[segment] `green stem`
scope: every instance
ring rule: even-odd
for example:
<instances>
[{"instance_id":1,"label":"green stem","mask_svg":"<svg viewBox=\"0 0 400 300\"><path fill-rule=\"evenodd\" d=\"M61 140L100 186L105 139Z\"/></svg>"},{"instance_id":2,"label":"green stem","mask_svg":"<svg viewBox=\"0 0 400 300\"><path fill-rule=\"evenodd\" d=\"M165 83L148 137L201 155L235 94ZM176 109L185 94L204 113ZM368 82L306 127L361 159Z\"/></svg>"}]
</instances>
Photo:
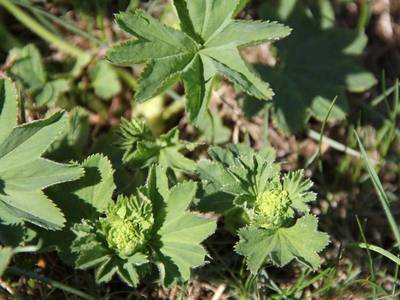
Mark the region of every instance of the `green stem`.
<instances>
[{"instance_id":1,"label":"green stem","mask_svg":"<svg viewBox=\"0 0 400 300\"><path fill-rule=\"evenodd\" d=\"M33 18L27 14L17 6L8 0L0 0L0 5L2 6L11 14L23 24L33 32L43 39L54 45L61 50L66 52L73 56L78 57L82 55L86 55L85 52L78 48L69 44L49 31L45 28Z\"/></svg>"},{"instance_id":2,"label":"green stem","mask_svg":"<svg viewBox=\"0 0 400 300\"><path fill-rule=\"evenodd\" d=\"M183 97L179 98L181 99L176 100L162 112L162 119L166 121L168 120L180 112L185 109L185 98Z\"/></svg>"},{"instance_id":3,"label":"green stem","mask_svg":"<svg viewBox=\"0 0 400 300\"><path fill-rule=\"evenodd\" d=\"M62 283L43 276L42 276L30 271L22 270L16 267L9 267L7 270L16 275L20 275L28 277L49 284L53 287L64 291L69 293L80 297L83 299L91 300L95 300L95 298L88 294L76 289Z\"/></svg>"},{"instance_id":4,"label":"green stem","mask_svg":"<svg viewBox=\"0 0 400 300\"><path fill-rule=\"evenodd\" d=\"M137 82L134 78L133 75L124 69L119 67L114 67L114 69L117 73L121 80L125 82L131 89L136 90L137 86L138 88L138 84Z\"/></svg>"}]
</instances>

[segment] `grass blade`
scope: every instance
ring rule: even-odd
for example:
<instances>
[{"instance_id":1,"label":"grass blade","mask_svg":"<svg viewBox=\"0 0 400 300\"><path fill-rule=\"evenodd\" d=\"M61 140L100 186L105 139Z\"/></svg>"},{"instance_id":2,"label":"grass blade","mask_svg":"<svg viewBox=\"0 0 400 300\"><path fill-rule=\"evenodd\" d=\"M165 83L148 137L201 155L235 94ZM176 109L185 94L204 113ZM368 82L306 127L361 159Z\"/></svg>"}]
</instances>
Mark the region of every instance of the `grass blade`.
<instances>
[{"instance_id":1,"label":"grass blade","mask_svg":"<svg viewBox=\"0 0 400 300\"><path fill-rule=\"evenodd\" d=\"M356 131L354 131L358 142L361 153L361 157L364 163L377 193L380 201L383 208L392 231L398 246L400 244L400 233L399 228L391 212L390 207L389 200L380 180L369 158L368 157L364 147Z\"/></svg>"},{"instance_id":2,"label":"grass blade","mask_svg":"<svg viewBox=\"0 0 400 300\"><path fill-rule=\"evenodd\" d=\"M357 244L358 247L363 249L367 249L374 252L378 253L387 258L398 265L400 265L400 258L388 251L378 246L365 243L361 243Z\"/></svg>"}]
</instances>

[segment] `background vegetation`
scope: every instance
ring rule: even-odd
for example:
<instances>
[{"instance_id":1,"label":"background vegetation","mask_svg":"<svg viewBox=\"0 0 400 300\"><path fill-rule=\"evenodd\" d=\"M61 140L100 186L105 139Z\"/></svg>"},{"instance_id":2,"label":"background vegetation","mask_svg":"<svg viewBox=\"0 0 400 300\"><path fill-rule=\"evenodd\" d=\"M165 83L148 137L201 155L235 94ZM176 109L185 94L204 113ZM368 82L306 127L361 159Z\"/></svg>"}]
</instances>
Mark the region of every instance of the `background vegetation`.
<instances>
[{"instance_id":1,"label":"background vegetation","mask_svg":"<svg viewBox=\"0 0 400 300\"><path fill-rule=\"evenodd\" d=\"M130 191L145 181L145 174L122 165L122 161L131 160L116 144L116 129L123 118L141 117L150 129L146 137L152 143L167 143L176 152L180 151L193 160L207 157L207 144L248 143L257 150L269 145L276 149L278 160L285 171L301 169L315 182L314 191L319 195L311 210L319 217L320 229L330 234L331 243L323 253L323 263L318 271L311 271L296 263L282 268L267 266L256 277L247 271L241 257L231 250L237 239L220 217L217 232L203 243L212 258L212 263L196 269L189 283L170 289L164 289L148 282L133 290L117 279L106 285L96 286L92 271L77 271L63 262L56 252L38 251L46 246L29 230L14 229L11 237L9 226L1 225L0 240L3 245L19 246L9 268L0 281L0 297L8 299L316 299L395 299L399 297L400 236L399 232L400 160L399 102L400 50L400 2L392 0L274 1L241 1L244 8L236 18L253 20L270 19L288 25L294 30L290 36L279 42L242 49L241 54L276 92L272 102L262 102L246 95L236 86L218 76L210 101L211 113L194 128L185 112L183 85L177 84L165 93L143 104L135 103L133 98L143 66L117 67L104 60L105 53L112 45L129 38L114 22L114 13L140 7L169 26L179 27L178 19L170 1L108 0L87 1L71 0L0 0L0 76L13 78L21 92L19 123L40 119L60 109L68 111L68 126L46 153L45 157L62 163L82 161L95 152L108 156L115 170L116 194ZM177 125L180 136L169 139L164 135ZM188 159L177 168L190 170L192 161ZM183 148L175 149L181 139L187 141ZM26 245L17 245L23 235Z\"/></svg>"}]
</instances>

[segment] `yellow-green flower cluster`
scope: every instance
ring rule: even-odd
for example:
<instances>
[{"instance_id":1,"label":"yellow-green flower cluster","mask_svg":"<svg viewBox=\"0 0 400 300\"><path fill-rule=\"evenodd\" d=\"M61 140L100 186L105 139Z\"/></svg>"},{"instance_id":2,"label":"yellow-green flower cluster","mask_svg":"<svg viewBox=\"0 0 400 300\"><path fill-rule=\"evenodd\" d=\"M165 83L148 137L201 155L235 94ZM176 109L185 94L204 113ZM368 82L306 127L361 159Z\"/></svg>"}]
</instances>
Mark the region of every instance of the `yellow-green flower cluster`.
<instances>
[{"instance_id":1,"label":"yellow-green flower cluster","mask_svg":"<svg viewBox=\"0 0 400 300\"><path fill-rule=\"evenodd\" d=\"M143 249L146 243L148 234L153 224L153 220L151 212L151 206L146 203L138 204L136 199L120 198L114 206L110 207L106 217L101 220L103 232L108 245L112 249L122 258L129 257Z\"/></svg>"},{"instance_id":2,"label":"yellow-green flower cluster","mask_svg":"<svg viewBox=\"0 0 400 300\"><path fill-rule=\"evenodd\" d=\"M140 228L136 222L132 221L119 220L115 220L110 222L106 238L108 243L111 248L115 249L118 254L124 257L130 256L136 252L142 247L145 242L145 238L144 234L140 230Z\"/></svg>"},{"instance_id":3,"label":"yellow-green flower cluster","mask_svg":"<svg viewBox=\"0 0 400 300\"><path fill-rule=\"evenodd\" d=\"M255 223L260 227L267 229L275 229L281 226L284 221L290 216L292 212L290 208L292 202L289 197L289 193L281 187L278 186L274 188L266 191L257 196L255 204Z\"/></svg>"}]
</instances>

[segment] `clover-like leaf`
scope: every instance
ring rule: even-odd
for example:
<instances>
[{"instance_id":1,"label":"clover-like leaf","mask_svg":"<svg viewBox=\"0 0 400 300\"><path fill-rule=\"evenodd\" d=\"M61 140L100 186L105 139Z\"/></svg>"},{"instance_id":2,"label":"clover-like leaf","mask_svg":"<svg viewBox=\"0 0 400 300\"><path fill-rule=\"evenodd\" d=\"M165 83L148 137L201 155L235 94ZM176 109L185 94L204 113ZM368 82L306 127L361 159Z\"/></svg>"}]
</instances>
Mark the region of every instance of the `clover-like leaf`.
<instances>
[{"instance_id":1,"label":"clover-like leaf","mask_svg":"<svg viewBox=\"0 0 400 300\"><path fill-rule=\"evenodd\" d=\"M365 34L343 28L334 27L334 11L328 0L313 1L312 12L304 1L296 0L280 0L265 2L263 10L265 17L277 21L284 22L295 29L290 37L275 44L278 51L278 63L273 67L262 66L256 67L263 78L268 79L274 88L276 95L274 99L274 120L282 131L286 133L296 133L302 130L310 117L323 121L327 115L333 99L337 96L337 100L330 114L329 121L344 119L348 111L346 92L364 92L376 84L376 80L373 74L361 67L359 59L367 43L367 38ZM244 102L250 105L256 101Z\"/></svg>"},{"instance_id":2,"label":"clover-like leaf","mask_svg":"<svg viewBox=\"0 0 400 300\"><path fill-rule=\"evenodd\" d=\"M268 84L251 71L240 55L238 48L255 45L260 43L277 40L286 36L291 32L289 28L274 22L256 22L240 20L233 20L237 8L243 1L235 0L201 0L197 1L175 0L174 4L179 17L182 31L175 30L162 24L140 9L132 13L121 13L117 15L117 22L122 29L138 39L128 41L114 47L107 52L107 58L113 63L121 65L129 65L143 63L148 63L142 74L136 94L136 100L140 102L146 101L163 92L178 81L182 80L186 91L187 107L191 120L196 122L200 114L207 109L213 80L218 73L237 85L245 92L260 99L270 100L274 94Z\"/></svg>"},{"instance_id":3,"label":"clover-like leaf","mask_svg":"<svg viewBox=\"0 0 400 300\"><path fill-rule=\"evenodd\" d=\"M319 267L321 260L318 254L329 244L329 238L327 234L317 230L318 219L312 215L305 215L299 219L292 227L283 227L276 230L271 230L263 229L251 226L239 230L239 234L240 240L235 248L237 252L245 257L249 270L255 275L265 262L267 258L275 265L282 267L294 259L296 259L314 269Z\"/></svg>"},{"instance_id":4,"label":"clover-like leaf","mask_svg":"<svg viewBox=\"0 0 400 300\"><path fill-rule=\"evenodd\" d=\"M53 185L78 179L83 175L83 169L73 165L59 164L41 157L46 150L59 134L65 125L66 117L63 113L57 113L47 119L17 126L17 94L10 80L0 80L0 125L1 129L0 138L0 217L4 223L12 223L26 221L48 229L60 229L66 220L57 206L46 196L42 190Z\"/></svg>"}]
</instances>

